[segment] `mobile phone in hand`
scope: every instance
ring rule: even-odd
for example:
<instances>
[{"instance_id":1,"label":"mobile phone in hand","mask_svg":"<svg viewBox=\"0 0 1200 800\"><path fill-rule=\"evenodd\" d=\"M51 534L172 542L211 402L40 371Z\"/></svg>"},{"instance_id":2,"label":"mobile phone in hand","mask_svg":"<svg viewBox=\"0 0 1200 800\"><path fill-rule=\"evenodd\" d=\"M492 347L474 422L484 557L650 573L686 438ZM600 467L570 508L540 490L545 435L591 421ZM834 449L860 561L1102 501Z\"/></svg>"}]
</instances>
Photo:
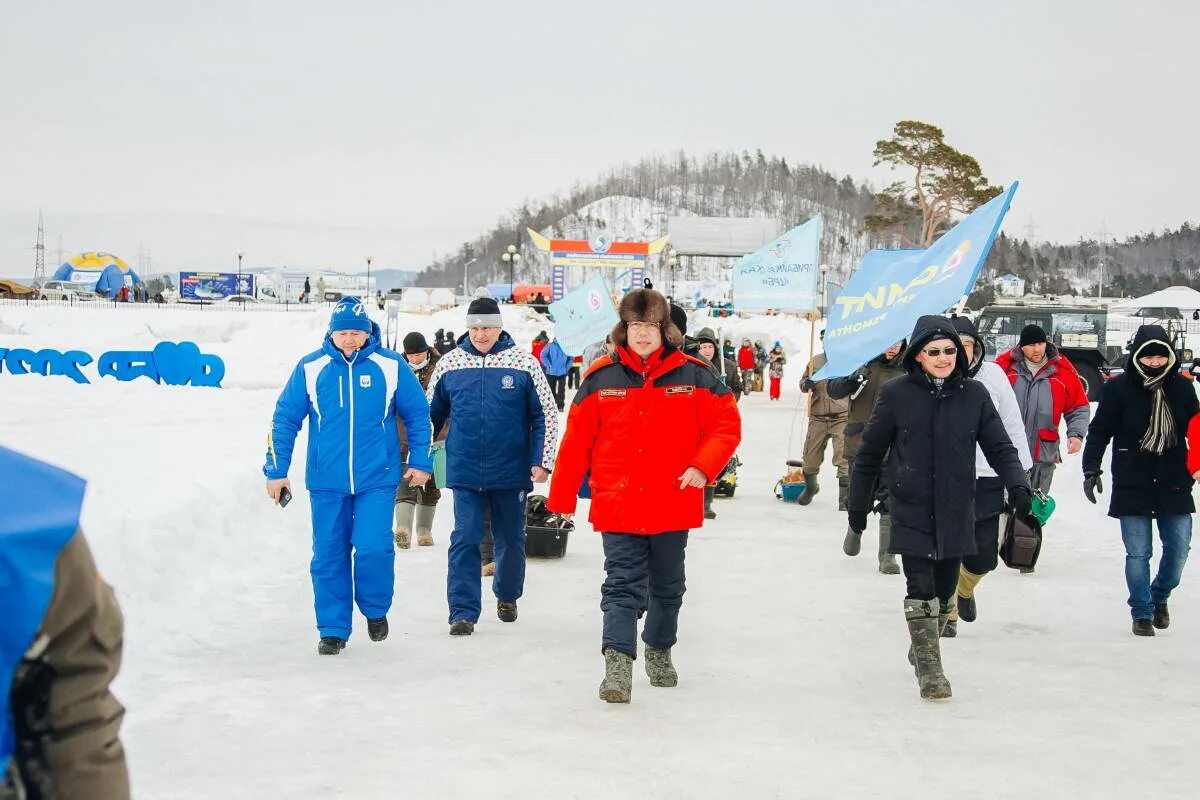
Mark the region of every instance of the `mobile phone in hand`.
<instances>
[{"instance_id":1,"label":"mobile phone in hand","mask_svg":"<svg viewBox=\"0 0 1200 800\"><path fill-rule=\"evenodd\" d=\"M278 504L282 507L286 507L293 497L289 489L285 486L280 491L278 499Z\"/></svg>"}]
</instances>

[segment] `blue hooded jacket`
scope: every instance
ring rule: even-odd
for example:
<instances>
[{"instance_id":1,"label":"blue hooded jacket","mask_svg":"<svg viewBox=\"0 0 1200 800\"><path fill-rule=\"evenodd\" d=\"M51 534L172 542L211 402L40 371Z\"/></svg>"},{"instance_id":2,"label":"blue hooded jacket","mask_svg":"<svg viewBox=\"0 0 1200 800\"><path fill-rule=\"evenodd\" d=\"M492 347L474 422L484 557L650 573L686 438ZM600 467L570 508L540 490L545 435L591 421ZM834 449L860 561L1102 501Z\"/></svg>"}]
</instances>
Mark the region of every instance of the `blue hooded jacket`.
<instances>
[{"instance_id":1,"label":"blue hooded jacket","mask_svg":"<svg viewBox=\"0 0 1200 800\"><path fill-rule=\"evenodd\" d=\"M565 353L556 338L543 348L540 357L541 364L545 369L547 375L558 377L567 375L572 365L572 358Z\"/></svg>"},{"instance_id":2,"label":"blue hooded jacket","mask_svg":"<svg viewBox=\"0 0 1200 800\"><path fill-rule=\"evenodd\" d=\"M296 435L307 417L309 429L305 483L308 489L354 494L399 484L402 477L396 418L402 420L409 436L409 467L431 473L429 407L420 385L401 355L380 345L380 327L372 322L368 343L347 360L327 333L322 348L302 358L282 391L273 416L263 472L269 480L288 477Z\"/></svg>"},{"instance_id":3,"label":"blue hooded jacket","mask_svg":"<svg viewBox=\"0 0 1200 800\"><path fill-rule=\"evenodd\" d=\"M9 497L18 501L0 504L0 617L3 621L0 625L0 777L4 774L14 750L14 733L9 695L16 669L33 642L49 607L54 588L56 563L60 552L77 532L85 485L84 481L74 475L0 447L0 483Z\"/></svg>"},{"instance_id":4,"label":"blue hooded jacket","mask_svg":"<svg viewBox=\"0 0 1200 800\"><path fill-rule=\"evenodd\" d=\"M447 487L481 491L491 489L532 489L531 468L536 465L551 470L558 436L559 420L557 408L546 378L532 353L517 347L508 332L502 332L499 339L485 356L471 344L468 333L459 338L458 347L445 355L437 364L429 384L430 417L435 431L451 420L446 442Z\"/></svg>"}]
</instances>

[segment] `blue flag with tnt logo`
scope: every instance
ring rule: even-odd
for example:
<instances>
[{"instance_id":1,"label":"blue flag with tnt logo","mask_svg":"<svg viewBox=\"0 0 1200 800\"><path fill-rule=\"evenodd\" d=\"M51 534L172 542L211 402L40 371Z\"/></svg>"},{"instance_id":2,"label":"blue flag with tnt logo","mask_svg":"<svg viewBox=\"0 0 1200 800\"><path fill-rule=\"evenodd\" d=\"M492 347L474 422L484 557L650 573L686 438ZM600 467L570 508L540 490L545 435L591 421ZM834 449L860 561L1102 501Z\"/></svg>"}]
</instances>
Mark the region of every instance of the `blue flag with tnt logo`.
<instances>
[{"instance_id":1,"label":"blue flag with tnt logo","mask_svg":"<svg viewBox=\"0 0 1200 800\"><path fill-rule=\"evenodd\" d=\"M813 378L820 379L847 375L910 334L917 319L923 315L945 313L971 291L1019 184L1015 180L1008 190L975 210L925 250L870 251L828 310L824 344L827 363Z\"/></svg>"},{"instance_id":2,"label":"blue flag with tnt logo","mask_svg":"<svg viewBox=\"0 0 1200 800\"><path fill-rule=\"evenodd\" d=\"M604 340L619 320L608 285L604 279L598 276L573 289L561 299L550 304L547 308L555 321L555 336L565 353L570 356L581 355L587 346Z\"/></svg>"}]
</instances>

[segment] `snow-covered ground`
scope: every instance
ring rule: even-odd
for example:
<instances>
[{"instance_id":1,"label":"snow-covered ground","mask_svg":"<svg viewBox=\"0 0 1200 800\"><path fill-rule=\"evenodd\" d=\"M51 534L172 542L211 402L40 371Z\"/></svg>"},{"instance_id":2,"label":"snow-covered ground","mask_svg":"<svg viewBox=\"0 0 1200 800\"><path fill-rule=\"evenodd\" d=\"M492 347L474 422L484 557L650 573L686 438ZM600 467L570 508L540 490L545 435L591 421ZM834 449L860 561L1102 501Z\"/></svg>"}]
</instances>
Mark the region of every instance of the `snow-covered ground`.
<instances>
[{"instance_id":1,"label":"snow-covered ground","mask_svg":"<svg viewBox=\"0 0 1200 800\"><path fill-rule=\"evenodd\" d=\"M1132 637L1124 599L1123 554L1116 524L1082 499L1077 456L1058 471L1056 511L1037 573L1025 577L1001 566L979 589L980 618L942 648L955 698L938 704L921 701L907 661L901 578L876 573L871 533L856 560L840 553L845 518L837 511L832 467L825 468L822 494L807 508L779 503L771 491L787 457L800 455L802 430L796 386L807 353L808 326L786 317L723 321L731 335L783 341L790 358L783 404L755 395L743 401L744 436L739 493L716 503L718 517L690 538L688 585L675 659L682 677L678 689L654 689L636 672L632 705L608 706L595 697L601 675L599 589L603 572L599 538L583 523L563 560L531 562L519 623L504 626L487 612L472 638L447 637L444 590L450 502L442 501L433 546L399 553L390 640L370 643L361 618L349 648L338 658L317 657L308 569L310 534L303 492L287 510L268 503L260 471L267 425L278 390L295 361L319 343L325 315L0 307L0 347L147 350L156 340L189 338L227 361L225 389L173 388L148 383L0 375L0 442L70 468L90 480L83 520L102 571L116 588L127 618L126 660L116 690L129 709L124 731L137 797L159 800L229 798L663 798L1188 797L1196 788L1190 762L1200 707L1200 576L1192 568L1172 603L1173 626L1152 640ZM462 310L402 320L427 334L442 326L463 332ZM525 344L542 326L505 308L510 330Z\"/></svg>"}]
</instances>

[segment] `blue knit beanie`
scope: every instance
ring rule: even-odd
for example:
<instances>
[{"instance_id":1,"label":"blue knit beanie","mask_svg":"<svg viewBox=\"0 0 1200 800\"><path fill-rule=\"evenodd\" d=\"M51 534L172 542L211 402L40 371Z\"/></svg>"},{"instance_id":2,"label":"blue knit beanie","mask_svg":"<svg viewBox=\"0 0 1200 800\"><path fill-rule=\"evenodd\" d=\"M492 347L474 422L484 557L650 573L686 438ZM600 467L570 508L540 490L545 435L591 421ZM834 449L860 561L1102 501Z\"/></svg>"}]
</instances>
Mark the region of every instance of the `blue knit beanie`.
<instances>
[{"instance_id":1,"label":"blue knit beanie","mask_svg":"<svg viewBox=\"0 0 1200 800\"><path fill-rule=\"evenodd\" d=\"M329 332L344 330L356 330L370 333L372 329L372 323L361 300L353 296L344 296L335 306L330 319Z\"/></svg>"}]
</instances>

